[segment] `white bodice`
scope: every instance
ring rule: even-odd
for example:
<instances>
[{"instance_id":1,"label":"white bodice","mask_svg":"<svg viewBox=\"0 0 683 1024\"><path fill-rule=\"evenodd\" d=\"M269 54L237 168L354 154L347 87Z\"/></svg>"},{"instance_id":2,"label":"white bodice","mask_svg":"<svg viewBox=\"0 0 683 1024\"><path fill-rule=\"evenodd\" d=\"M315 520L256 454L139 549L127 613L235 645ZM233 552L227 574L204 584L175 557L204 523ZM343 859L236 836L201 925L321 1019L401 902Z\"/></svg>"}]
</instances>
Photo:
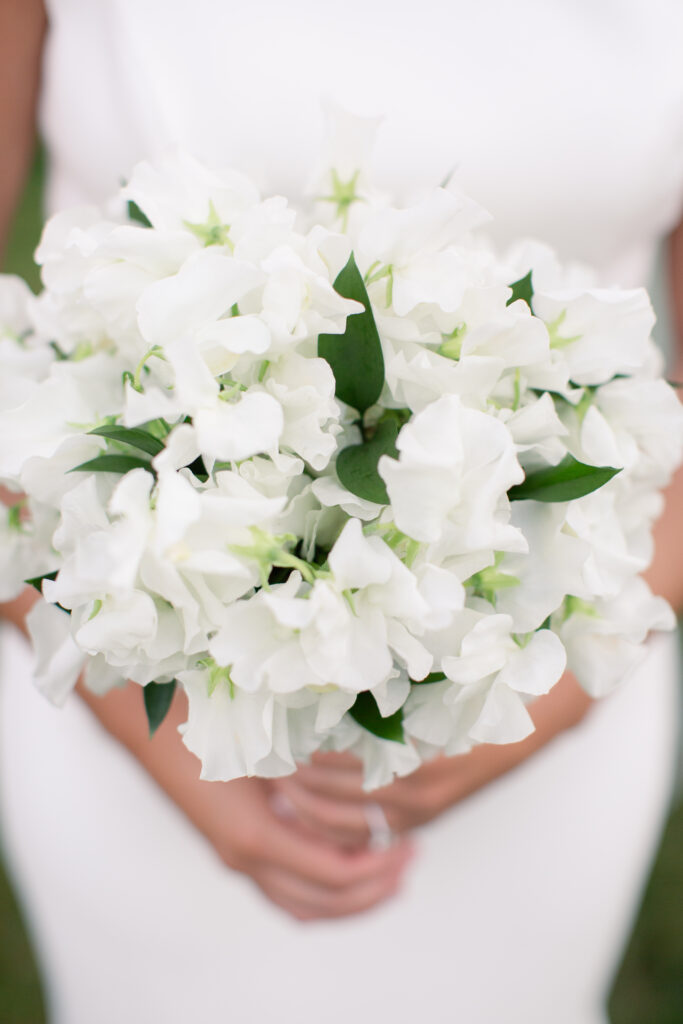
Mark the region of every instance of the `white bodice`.
<instances>
[{"instance_id":1,"label":"white bodice","mask_svg":"<svg viewBox=\"0 0 683 1024\"><path fill-rule=\"evenodd\" d=\"M678 0L425 0L344 0L253 0L237 3L213 0L49 0L51 28L44 80L42 124L53 166L48 202L51 210L76 202L101 200L126 177L135 161L177 142L212 163L230 163L257 176L266 192L300 193L319 148L323 124L322 103L328 97L355 113L384 115L374 164L378 183L400 192L441 181L452 169L461 185L495 215L495 232L502 241L529 234L551 242L563 256L596 263L606 279L630 285L644 281L655 241L678 220L683 196L683 4Z\"/></svg>"}]
</instances>

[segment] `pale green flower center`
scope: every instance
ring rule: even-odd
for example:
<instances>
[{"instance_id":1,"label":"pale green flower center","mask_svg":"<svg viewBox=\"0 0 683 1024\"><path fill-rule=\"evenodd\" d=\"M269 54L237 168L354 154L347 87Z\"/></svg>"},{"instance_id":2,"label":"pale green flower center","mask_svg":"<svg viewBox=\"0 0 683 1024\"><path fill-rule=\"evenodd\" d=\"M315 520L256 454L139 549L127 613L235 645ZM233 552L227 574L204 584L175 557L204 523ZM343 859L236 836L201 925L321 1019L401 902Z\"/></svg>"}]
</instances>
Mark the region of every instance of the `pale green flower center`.
<instances>
[{"instance_id":1,"label":"pale green flower center","mask_svg":"<svg viewBox=\"0 0 683 1024\"><path fill-rule=\"evenodd\" d=\"M209 201L209 218L203 223L195 223L184 221L185 226L194 234L205 247L213 245L221 245L226 246L233 252L234 246L229 236L231 226L222 222L212 201Z\"/></svg>"}]
</instances>

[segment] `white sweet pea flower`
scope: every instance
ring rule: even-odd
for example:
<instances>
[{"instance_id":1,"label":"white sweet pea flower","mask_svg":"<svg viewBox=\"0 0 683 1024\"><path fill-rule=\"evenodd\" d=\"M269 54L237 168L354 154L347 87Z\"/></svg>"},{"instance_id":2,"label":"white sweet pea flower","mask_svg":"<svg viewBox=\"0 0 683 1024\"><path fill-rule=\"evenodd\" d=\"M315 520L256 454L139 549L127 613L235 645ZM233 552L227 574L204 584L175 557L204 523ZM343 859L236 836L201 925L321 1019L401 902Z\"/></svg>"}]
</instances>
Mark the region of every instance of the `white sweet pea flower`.
<instances>
[{"instance_id":1,"label":"white sweet pea flower","mask_svg":"<svg viewBox=\"0 0 683 1024\"><path fill-rule=\"evenodd\" d=\"M284 498L286 502L277 516L272 519L271 532L275 534L293 534L303 538L307 532L310 515L319 511L319 505L311 489L311 480L305 472L302 460L293 456L280 452L273 457L257 456L242 463L238 468L239 475L264 496ZM311 553L303 556L312 557L313 552L311 548Z\"/></svg>"},{"instance_id":2,"label":"white sweet pea flower","mask_svg":"<svg viewBox=\"0 0 683 1024\"><path fill-rule=\"evenodd\" d=\"M429 610L421 621L428 634L449 628L454 618L454 613L462 611L465 601L465 590L458 576L453 572L428 562L423 562L415 567L414 572L420 594L427 604Z\"/></svg>"},{"instance_id":3,"label":"white sweet pea flower","mask_svg":"<svg viewBox=\"0 0 683 1024\"><path fill-rule=\"evenodd\" d=\"M265 276L255 265L236 259L219 247L213 246L190 255L176 274L156 282L145 289L137 303L139 329L149 346L158 346L175 371L175 389L178 400L191 410L194 405L202 405L219 389L212 378L229 370L243 351L252 351L259 355L266 351L269 341L268 331L262 321L249 318L237 324L243 318L231 316L233 309L246 295L262 285Z\"/></svg>"},{"instance_id":4,"label":"white sweet pea flower","mask_svg":"<svg viewBox=\"0 0 683 1024\"><path fill-rule=\"evenodd\" d=\"M287 723L291 748L297 763L305 762L325 743L328 735L343 721L345 714L356 700L356 695L329 687L330 688L301 691L277 699L287 706Z\"/></svg>"},{"instance_id":5,"label":"white sweet pea flower","mask_svg":"<svg viewBox=\"0 0 683 1024\"><path fill-rule=\"evenodd\" d=\"M391 305L398 316L404 316L420 303L434 303L444 310L453 311L460 305L464 291L470 282L470 266L466 250L454 247L463 241L468 231L491 219L474 201L451 190L437 188L418 203L405 209L388 208L379 210L366 221L360 233L358 244L359 263L368 273L370 282L387 279L389 283L386 305Z\"/></svg>"},{"instance_id":6,"label":"white sweet pea flower","mask_svg":"<svg viewBox=\"0 0 683 1024\"><path fill-rule=\"evenodd\" d=\"M379 537L364 537L359 520L350 519L328 556L328 562L337 588L347 595L354 614L361 619L375 617L375 610L381 611L388 644L400 662L414 678L422 678L431 670L432 656L414 635L429 625L430 607L420 593L416 578ZM384 685L387 678L386 674L373 685Z\"/></svg>"},{"instance_id":7,"label":"white sweet pea flower","mask_svg":"<svg viewBox=\"0 0 683 1024\"><path fill-rule=\"evenodd\" d=\"M615 481L569 504L566 515L566 531L583 542L590 553L583 566L583 574L589 593L597 597L609 597L618 595L634 576L646 569L649 562L642 551L632 550L628 533L621 525L620 506L628 497ZM579 595L570 585L566 593Z\"/></svg>"},{"instance_id":8,"label":"white sweet pea flower","mask_svg":"<svg viewBox=\"0 0 683 1024\"><path fill-rule=\"evenodd\" d=\"M86 616L84 611L76 615L74 638L80 649L94 655L101 654L110 667L121 670L129 678L143 685L154 680L172 678L188 666L189 659L183 652L184 631L180 615L167 604L154 601L150 595L138 589L133 589L121 597L106 597L95 610Z\"/></svg>"},{"instance_id":9,"label":"white sweet pea flower","mask_svg":"<svg viewBox=\"0 0 683 1024\"><path fill-rule=\"evenodd\" d=\"M241 394L234 403L217 400L211 406L198 409L194 416L194 427L197 446L202 454L213 460L237 462L262 452L275 452L282 435L285 423L282 406L273 396L261 391L248 391Z\"/></svg>"},{"instance_id":10,"label":"white sweet pea flower","mask_svg":"<svg viewBox=\"0 0 683 1024\"><path fill-rule=\"evenodd\" d=\"M83 479L79 473L72 472L75 468L100 454L102 445L102 439L88 434L75 434L62 441L54 453L47 457L37 455L26 458L20 473L20 488L38 502L50 507L56 511L66 493L80 485ZM113 476L101 474L97 479L99 492L105 505L113 489Z\"/></svg>"},{"instance_id":11,"label":"white sweet pea flower","mask_svg":"<svg viewBox=\"0 0 683 1024\"><path fill-rule=\"evenodd\" d=\"M88 273L97 266L99 247L119 225L115 222L102 217L102 212L93 206L59 212L47 221L34 259L41 267L41 275L45 290L31 305L31 318L41 335L55 340L65 353L75 353L83 346L86 351L107 343L107 326L100 312L85 299L84 284Z\"/></svg>"},{"instance_id":12,"label":"white sweet pea flower","mask_svg":"<svg viewBox=\"0 0 683 1024\"><path fill-rule=\"evenodd\" d=\"M339 508L347 515L366 521L376 519L382 510L383 506L359 497L355 495L340 484L337 477L324 475L314 480L311 486L315 496L322 506L326 508Z\"/></svg>"},{"instance_id":13,"label":"white sweet pea flower","mask_svg":"<svg viewBox=\"0 0 683 1024\"><path fill-rule=\"evenodd\" d=\"M383 455L377 467L386 484L397 527L415 540L427 542L445 541L451 554L459 554L482 548L525 550L526 546L518 530L509 524L509 513L506 492L513 484L521 482L523 474L515 455L512 439L504 425L492 417L475 410L465 408L456 396L445 396L427 407L402 428L397 440L399 461Z\"/></svg>"},{"instance_id":14,"label":"white sweet pea flower","mask_svg":"<svg viewBox=\"0 0 683 1024\"><path fill-rule=\"evenodd\" d=\"M83 674L83 680L86 687L97 696L103 696L113 688L125 686L127 682L126 674L108 664L102 654L96 654L86 658Z\"/></svg>"},{"instance_id":15,"label":"white sweet pea flower","mask_svg":"<svg viewBox=\"0 0 683 1024\"><path fill-rule=\"evenodd\" d=\"M212 240L211 230L216 241L227 239L233 220L259 203L259 193L253 183L245 176L233 170L213 170L179 150L168 152L153 162L144 161L136 165L122 193L122 198L134 201L151 222L154 228L164 230L195 229L199 235L204 228L207 242Z\"/></svg>"},{"instance_id":16,"label":"white sweet pea flower","mask_svg":"<svg viewBox=\"0 0 683 1024\"><path fill-rule=\"evenodd\" d=\"M171 430L164 440L164 447L152 460L152 464L159 477L170 471L176 471L182 468L187 467L199 457L200 451L196 438L195 432L191 424L182 423Z\"/></svg>"},{"instance_id":17,"label":"white sweet pea flower","mask_svg":"<svg viewBox=\"0 0 683 1024\"><path fill-rule=\"evenodd\" d=\"M35 389L35 385L47 376L54 354L50 348L27 348L18 340L6 336L0 339L0 364L2 368L2 375L0 379L0 413L19 406L28 399Z\"/></svg>"},{"instance_id":18,"label":"white sweet pea flower","mask_svg":"<svg viewBox=\"0 0 683 1024\"><path fill-rule=\"evenodd\" d=\"M289 746L286 707L279 705L273 695L265 691L258 693L245 692L220 675L212 681L210 671L205 668L181 672L179 676L188 698L188 721L181 728L184 745L202 761L201 779L228 781L239 777L256 775L270 777L291 773L297 768Z\"/></svg>"},{"instance_id":19,"label":"white sweet pea flower","mask_svg":"<svg viewBox=\"0 0 683 1024\"><path fill-rule=\"evenodd\" d=\"M419 412L445 394L456 394L470 407L485 409L490 395L504 370L504 361L496 357L472 355L466 360L456 362L413 341L397 342L390 337L383 335L382 340L386 379L385 390L391 398L387 403Z\"/></svg>"},{"instance_id":20,"label":"white sweet pea flower","mask_svg":"<svg viewBox=\"0 0 683 1024\"><path fill-rule=\"evenodd\" d=\"M25 548L25 535L22 529L19 515L20 505L10 507L0 503L0 602L8 601L18 596L23 589L26 577L24 567L26 555Z\"/></svg>"},{"instance_id":21,"label":"white sweet pea flower","mask_svg":"<svg viewBox=\"0 0 683 1024\"><path fill-rule=\"evenodd\" d=\"M266 498L235 473L224 472L217 474L215 485L198 491L185 475L170 472L160 475L151 530L139 570L140 579L149 592L162 598L181 614L185 632L182 648L187 652L194 650L199 642L207 644L207 634L223 623L225 607L250 591L259 582L258 566L237 554L233 549L250 542L252 526L269 526L285 505L285 497Z\"/></svg>"},{"instance_id":22,"label":"white sweet pea flower","mask_svg":"<svg viewBox=\"0 0 683 1024\"><path fill-rule=\"evenodd\" d=\"M0 502L0 602L11 601L24 590L25 581L55 570L58 566L59 560L51 544L51 539L57 518L51 508L18 496L14 505L5 505Z\"/></svg>"},{"instance_id":23,"label":"white sweet pea flower","mask_svg":"<svg viewBox=\"0 0 683 1024\"><path fill-rule=\"evenodd\" d=\"M555 407L563 427L565 452L570 454L579 461L589 465L622 469L624 465L614 431L595 403L595 394L592 388L579 393L580 399L575 405L568 401L556 401ZM543 398L551 398L548 394Z\"/></svg>"},{"instance_id":24,"label":"white sweet pea flower","mask_svg":"<svg viewBox=\"0 0 683 1024\"><path fill-rule=\"evenodd\" d=\"M316 674L320 684L332 683L344 690L358 692L380 684L392 672L393 666L386 620L380 608L373 604L364 605L361 613L355 613L347 599L327 581L317 579L306 600L299 598L288 599L266 594L264 600L280 623L296 631L303 658L310 671ZM274 679L270 686L278 686Z\"/></svg>"},{"instance_id":25,"label":"white sweet pea flower","mask_svg":"<svg viewBox=\"0 0 683 1024\"><path fill-rule=\"evenodd\" d=\"M234 254L237 259L253 262L259 262L280 245L285 244L291 239L297 217L296 211L288 206L286 198L279 196L274 196L246 209L233 217L229 232L229 242L234 248Z\"/></svg>"},{"instance_id":26,"label":"white sweet pea flower","mask_svg":"<svg viewBox=\"0 0 683 1024\"><path fill-rule=\"evenodd\" d=\"M65 440L84 433L84 425L94 424L119 410L121 398L120 364L109 356L102 354L75 363L67 362L53 363L46 379L28 389L25 399L17 406L0 412L0 476L10 480L18 480L26 461L32 457L51 458Z\"/></svg>"},{"instance_id":27,"label":"white sweet pea flower","mask_svg":"<svg viewBox=\"0 0 683 1024\"><path fill-rule=\"evenodd\" d=\"M571 593L581 596L589 596L585 567L591 554L590 545L566 527L567 505L529 501L512 502L512 523L519 528L528 543L528 553L507 552L495 567L506 585L497 588L494 584L496 610L511 617L514 631L525 633L536 629L558 608L566 594Z\"/></svg>"},{"instance_id":28,"label":"white sweet pea flower","mask_svg":"<svg viewBox=\"0 0 683 1024\"><path fill-rule=\"evenodd\" d=\"M158 623L157 609L151 596L139 590L132 589L120 598L105 598L96 613L80 624L75 620L75 639L81 650L94 654L103 653L109 665L127 666L136 648L155 639Z\"/></svg>"},{"instance_id":29,"label":"white sweet pea flower","mask_svg":"<svg viewBox=\"0 0 683 1024\"><path fill-rule=\"evenodd\" d=\"M525 472L551 465L557 465L567 453L566 437L570 432L557 414L552 398L547 392L532 399L515 411L501 410L501 416L514 441L518 454L523 454ZM613 463L596 463L600 465L613 465Z\"/></svg>"},{"instance_id":30,"label":"white sweet pea flower","mask_svg":"<svg viewBox=\"0 0 683 1024\"><path fill-rule=\"evenodd\" d=\"M459 359L466 360L468 356L474 355L494 357L501 360L505 369L515 369L532 365L547 359L549 355L549 338L546 326L539 318L532 316L527 304L522 299L509 304L509 289L498 286L468 288L457 311L457 319L460 325L454 338L444 340L442 347L445 352L457 350Z\"/></svg>"},{"instance_id":31,"label":"white sweet pea flower","mask_svg":"<svg viewBox=\"0 0 683 1024\"><path fill-rule=\"evenodd\" d=\"M382 717L389 717L399 711L403 706L409 694L411 685L410 678L405 670L394 669L393 677L388 678L382 683L375 687L371 691Z\"/></svg>"},{"instance_id":32,"label":"white sweet pea flower","mask_svg":"<svg viewBox=\"0 0 683 1024\"><path fill-rule=\"evenodd\" d=\"M134 626L135 611L130 608L131 595L137 593L139 567L149 538L152 525L150 494L153 481L152 475L141 469L136 469L124 476L115 488L106 510L100 505L95 478L89 476L80 487L67 492L62 503L63 510L62 522L54 537L55 546L63 551L64 559L56 580L44 580L43 589L46 599L72 610L83 618L79 635L97 634L104 620L117 624L120 608L124 607ZM112 611L113 618L106 614L96 626L91 624L90 616L102 609L104 602ZM121 653L118 660L109 662L124 668L125 662ZM151 624L143 630L147 640L152 629ZM140 594L139 601L147 600L147 595ZM94 642L91 649L97 654L98 647ZM175 649L181 650L182 642Z\"/></svg>"},{"instance_id":33,"label":"white sweet pea flower","mask_svg":"<svg viewBox=\"0 0 683 1024\"><path fill-rule=\"evenodd\" d=\"M324 470L336 449L336 436L338 432L339 406L335 399L335 379L329 364L322 358L305 358L297 353L291 352L281 358L270 367L264 385L268 393L278 400L283 416L283 425L279 443L284 449L290 449L317 471Z\"/></svg>"},{"instance_id":34,"label":"white sweet pea flower","mask_svg":"<svg viewBox=\"0 0 683 1024\"><path fill-rule=\"evenodd\" d=\"M262 294L262 316L271 331L274 353L283 352L307 340L313 341L322 333L341 334L345 329L347 316L363 311L359 303L342 297L333 288L333 279L328 262L320 256L330 252L330 240L334 250L331 255L336 257L337 237L312 231L310 240L293 238L291 244L279 246L260 264L266 278ZM348 259L348 242L342 239L340 243Z\"/></svg>"},{"instance_id":35,"label":"white sweet pea flower","mask_svg":"<svg viewBox=\"0 0 683 1024\"><path fill-rule=\"evenodd\" d=\"M33 295L27 284L19 276L8 274L0 274L0 338L20 339L31 327L29 309Z\"/></svg>"},{"instance_id":36,"label":"white sweet pea flower","mask_svg":"<svg viewBox=\"0 0 683 1024\"><path fill-rule=\"evenodd\" d=\"M176 274L189 256L199 248L200 242L187 232L152 230L136 225L122 225L113 229L101 243L93 255L93 266L84 277L82 289L84 302L100 315L109 338L115 340L120 350L135 365L145 352L147 346L139 330L137 314L137 301L148 286L159 280Z\"/></svg>"},{"instance_id":37,"label":"white sweet pea flower","mask_svg":"<svg viewBox=\"0 0 683 1024\"><path fill-rule=\"evenodd\" d=\"M0 376L0 411L20 405L29 395L33 389L33 385L46 377L55 355L53 349L39 339L31 336L31 324L29 312L33 299L30 289L20 278L12 275L0 275L0 365L2 369Z\"/></svg>"},{"instance_id":38,"label":"white sweet pea flower","mask_svg":"<svg viewBox=\"0 0 683 1024\"><path fill-rule=\"evenodd\" d=\"M644 289L625 291L614 289L594 289L586 290L567 288L550 292L534 292L533 305L535 314L554 327L551 331L551 346L559 350L566 365L569 378L577 385L597 385L605 383L617 374L629 374L640 369L646 362L649 354L650 336L655 318L648 296Z\"/></svg>"},{"instance_id":39,"label":"white sweet pea flower","mask_svg":"<svg viewBox=\"0 0 683 1024\"><path fill-rule=\"evenodd\" d=\"M285 584L273 587L270 595L263 589L252 597L231 605L225 609L223 624L209 644L209 652L219 665L229 668L234 685L250 693L265 688L280 693L293 692L306 686L323 686L327 683L307 662L300 645L298 634L299 626L308 624L313 616L308 602L296 596L302 579L297 573L293 573Z\"/></svg>"},{"instance_id":40,"label":"white sweet pea flower","mask_svg":"<svg viewBox=\"0 0 683 1024\"><path fill-rule=\"evenodd\" d=\"M100 210L93 206L83 206L58 212L46 222L35 255L35 261L43 269L41 274L44 285L53 294L62 296L79 292L85 275L91 269L93 258L101 245L118 225L113 221L104 219Z\"/></svg>"},{"instance_id":41,"label":"white sweet pea flower","mask_svg":"<svg viewBox=\"0 0 683 1024\"><path fill-rule=\"evenodd\" d=\"M124 400L121 415L121 423L127 427L135 427L159 418L171 423L176 422L183 419L182 403L177 401L170 384L165 384L163 388L146 382L144 389L136 390L127 380L124 390ZM213 399L214 393L213 384L208 380L206 386ZM153 360L154 364L159 361Z\"/></svg>"},{"instance_id":42,"label":"white sweet pea flower","mask_svg":"<svg viewBox=\"0 0 683 1024\"><path fill-rule=\"evenodd\" d=\"M85 662L85 654L74 641L71 631L70 615L46 601L40 601L35 604L26 617L26 624L35 654L36 662L33 678L36 686L51 702L61 707L77 681Z\"/></svg>"},{"instance_id":43,"label":"white sweet pea flower","mask_svg":"<svg viewBox=\"0 0 683 1024\"><path fill-rule=\"evenodd\" d=\"M644 642L650 630L670 630L675 628L676 620L671 608L663 598L653 596L644 580L635 577L616 597L591 602L569 599L564 610L556 615L558 632L567 651L568 665L586 691L593 697L601 697L611 692L647 656Z\"/></svg>"},{"instance_id":44,"label":"white sweet pea flower","mask_svg":"<svg viewBox=\"0 0 683 1024\"><path fill-rule=\"evenodd\" d=\"M535 727L525 706L529 698L547 693L565 670L566 656L561 641L549 629L541 630L516 641L511 634L512 619L505 615L484 615L463 638L458 655L443 657L443 670L454 685L437 684L439 689L431 700L428 694L423 699L433 704L426 715L424 703L420 713L406 716L406 729L429 743L437 739L447 753L464 751L473 742L507 743L519 741L531 733ZM430 717L437 712L450 721L449 736L444 730L436 732L430 727Z\"/></svg>"},{"instance_id":45,"label":"white sweet pea flower","mask_svg":"<svg viewBox=\"0 0 683 1024\"><path fill-rule=\"evenodd\" d=\"M596 406L609 426L618 455L617 465L622 464L634 475L648 484L650 488L664 486L683 455L683 409L673 389L663 380L617 379L599 388L595 396Z\"/></svg>"},{"instance_id":46,"label":"white sweet pea flower","mask_svg":"<svg viewBox=\"0 0 683 1024\"><path fill-rule=\"evenodd\" d=\"M341 108L336 103L326 102L324 106L325 122L325 134L319 157L306 190L309 195L316 201L315 212L322 222L334 224L344 230L357 231L368 215L369 201L372 197L376 203L378 198L371 186L368 170L375 140L382 118L357 116Z\"/></svg>"},{"instance_id":47,"label":"white sweet pea flower","mask_svg":"<svg viewBox=\"0 0 683 1024\"><path fill-rule=\"evenodd\" d=\"M293 574L286 585L270 589L226 610L224 624L208 646L217 663L230 666L234 682L244 688L266 686L278 693L292 692L306 686L335 686L352 693L382 685L394 673L392 651L417 675L425 676L431 667L431 656L404 624L426 617L430 609L420 594L414 577L378 538L363 539L358 522L351 519L328 558L334 581L317 578L309 590L299 595L297 574ZM356 560L360 551L364 562Z\"/></svg>"}]
</instances>

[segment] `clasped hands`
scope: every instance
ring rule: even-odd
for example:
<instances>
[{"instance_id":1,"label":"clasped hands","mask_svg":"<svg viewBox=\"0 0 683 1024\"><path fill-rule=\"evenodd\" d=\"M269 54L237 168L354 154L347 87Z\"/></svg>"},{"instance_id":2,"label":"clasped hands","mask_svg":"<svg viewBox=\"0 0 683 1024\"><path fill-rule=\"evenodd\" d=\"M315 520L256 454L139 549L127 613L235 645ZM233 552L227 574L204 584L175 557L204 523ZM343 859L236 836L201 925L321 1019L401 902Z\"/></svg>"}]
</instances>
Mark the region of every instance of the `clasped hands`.
<instances>
[{"instance_id":1,"label":"clasped hands","mask_svg":"<svg viewBox=\"0 0 683 1024\"><path fill-rule=\"evenodd\" d=\"M361 763L347 754L318 754L289 777L276 780L242 778L229 782L204 782L199 779L196 760L183 745L177 729L188 717L184 696L178 692L167 718L150 743L140 712L139 689L134 683L98 699L79 685L79 693L105 728L125 746L208 841L226 866L249 877L270 900L298 920L306 921L354 915L389 900L400 888L414 849L413 831L530 756L556 734L581 720L590 702L568 674L546 696L536 700L531 711L537 730L523 742L499 747L483 745L459 757L439 757L390 785L369 794L362 789ZM374 849L369 845L368 803L378 803L396 839L387 849Z\"/></svg>"},{"instance_id":2,"label":"clasped hands","mask_svg":"<svg viewBox=\"0 0 683 1024\"><path fill-rule=\"evenodd\" d=\"M355 914L388 900L400 890L413 853L418 853L412 833L418 827L432 820L511 765L511 749L483 747L457 758L439 757L384 788L368 793L362 789L363 773L361 762L350 754L325 753L313 755L310 764L300 766L293 775L273 780L249 779L227 784L230 788L241 784L251 787L250 838L241 856L226 862L251 876L268 898L301 921ZM372 805L379 806L394 837L388 848L374 849L371 840ZM259 788L268 806L254 816L255 787Z\"/></svg>"},{"instance_id":3,"label":"clasped hands","mask_svg":"<svg viewBox=\"0 0 683 1024\"><path fill-rule=\"evenodd\" d=\"M413 773L371 793L362 789L362 765L349 754L315 754L308 765L301 765L293 775L264 783L269 793L271 806L284 808L290 823L303 837L322 844L348 865L363 863L375 874L372 888L365 887L364 909L386 900L399 889L413 849L412 831L433 820L468 796L525 761L556 735L580 722L592 703L568 672L549 694L535 702L531 713L537 730L524 741L500 747L483 745L459 757L440 757L424 764ZM368 804L379 805L396 840L387 850L372 850L369 845L370 834ZM303 915L307 918L333 916L357 912L358 889L354 882L338 887L334 912L330 912L320 905Z\"/></svg>"},{"instance_id":4,"label":"clasped hands","mask_svg":"<svg viewBox=\"0 0 683 1024\"><path fill-rule=\"evenodd\" d=\"M369 794L362 789L362 765L350 754L315 754L309 765L302 765L293 775L275 780L241 779L228 783L202 784L201 798L207 801L206 813L195 806L200 826L228 866L249 876L269 899L296 919L304 921L353 915L382 903L398 893L415 850L411 830L437 816L460 797L471 783L465 781L467 758L440 758L423 766L409 776ZM379 804L395 837L387 848L375 849L370 845L367 806ZM212 824L207 828L209 799L213 805ZM217 816L222 801L225 812Z\"/></svg>"}]
</instances>

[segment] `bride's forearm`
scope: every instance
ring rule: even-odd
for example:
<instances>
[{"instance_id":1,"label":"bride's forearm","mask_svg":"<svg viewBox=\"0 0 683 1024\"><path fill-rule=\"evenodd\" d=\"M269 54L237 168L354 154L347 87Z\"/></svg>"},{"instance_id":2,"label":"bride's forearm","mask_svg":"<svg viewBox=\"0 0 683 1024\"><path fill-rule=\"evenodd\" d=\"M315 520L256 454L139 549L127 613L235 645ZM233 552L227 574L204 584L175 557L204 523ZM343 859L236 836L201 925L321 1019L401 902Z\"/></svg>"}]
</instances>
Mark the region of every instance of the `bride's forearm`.
<instances>
[{"instance_id":1,"label":"bride's forearm","mask_svg":"<svg viewBox=\"0 0 683 1024\"><path fill-rule=\"evenodd\" d=\"M0 5L0 151L2 155L0 178L0 264L10 226L31 160L35 141L35 116L39 87L43 43L46 26L46 15L42 0L4 0Z\"/></svg>"},{"instance_id":2,"label":"bride's forearm","mask_svg":"<svg viewBox=\"0 0 683 1024\"><path fill-rule=\"evenodd\" d=\"M683 529L683 466L674 477L665 494L665 509L654 529L655 545L655 557L646 577L653 591L665 597L679 614L683 613ZM669 278L675 354L667 377L678 384L683 383L683 220L669 238ZM683 391L679 390L679 397L683 397Z\"/></svg>"},{"instance_id":3,"label":"bride's forearm","mask_svg":"<svg viewBox=\"0 0 683 1024\"><path fill-rule=\"evenodd\" d=\"M655 553L653 561L645 576L654 593L659 594L666 598L679 615L683 612L683 466L675 475L665 494L665 505L664 512L654 527Z\"/></svg>"},{"instance_id":4,"label":"bride's forearm","mask_svg":"<svg viewBox=\"0 0 683 1024\"><path fill-rule=\"evenodd\" d=\"M32 587L26 587L18 597L10 602L0 603L0 620L2 620L10 622L26 634L27 633L25 620L27 615L31 608L39 598L38 594Z\"/></svg>"}]
</instances>

